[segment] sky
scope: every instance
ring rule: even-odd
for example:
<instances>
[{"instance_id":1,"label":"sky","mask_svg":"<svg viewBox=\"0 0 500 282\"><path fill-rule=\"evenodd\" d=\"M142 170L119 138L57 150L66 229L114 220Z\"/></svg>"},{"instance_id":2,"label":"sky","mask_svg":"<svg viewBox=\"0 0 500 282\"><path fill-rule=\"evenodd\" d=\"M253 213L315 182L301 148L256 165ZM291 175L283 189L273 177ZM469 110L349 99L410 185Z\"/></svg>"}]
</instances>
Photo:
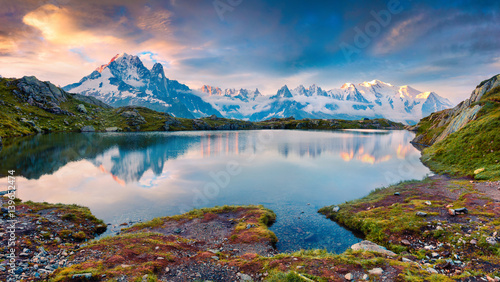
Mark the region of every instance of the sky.
<instances>
[{"instance_id":1,"label":"sky","mask_svg":"<svg viewBox=\"0 0 500 282\"><path fill-rule=\"evenodd\" d=\"M477 84L500 72L500 1L466 0L449 1L435 0L356 0L352 1L254 0L166 0L162 1L128 0L0 0L0 75L7 77L19 77L33 75L61 86L76 82L119 53L137 54L148 68L155 62L163 63L167 76L196 89L206 84L223 88L258 88L263 94L272 94L285 84L293 88L301 84L306 86L316 84L326 90L339 87L346 82L359 83L376 79L396 85L409 85L421 91L434 91L456 103L468 97Z\"/></svg>"}]
</instances>

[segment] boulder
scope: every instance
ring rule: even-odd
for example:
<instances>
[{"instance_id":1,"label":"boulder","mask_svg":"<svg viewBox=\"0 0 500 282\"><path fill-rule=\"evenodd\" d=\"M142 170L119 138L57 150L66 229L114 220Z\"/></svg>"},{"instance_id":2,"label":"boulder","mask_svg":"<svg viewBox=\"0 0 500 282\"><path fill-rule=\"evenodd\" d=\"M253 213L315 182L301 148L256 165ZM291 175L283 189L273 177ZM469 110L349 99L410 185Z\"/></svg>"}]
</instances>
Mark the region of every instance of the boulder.
<instances>
[{"instance_id":1,"label":"boulder","mask_svg":"<svg viewBox=\"0 0 500 282\"><path fill-rule=\"evenodd\" d=\"M109 127L104 130L107 132L116 132L121 131L121 129L117 127Z\"/></svg>"},{"instance_id":2,"label":"boulder","mask_svg":"<svg viewBox=\"0 0 500 282\"><path fill-rule=\"evenodd\" d=\"M77 106L77 110L82 113L87 114L87 110L83 104L80 104Z\"/></svg>"},{"instance_id":3,"label":"boulder","mask_svg":"<svg viewBox=\"0 0 500 282\"><path fill-rule=\"evenodd\" d=\"M140 116L143 117L140 114L134 111L126 111L120 114L120 115L125 118L136 118Z\"/></svg>"},{"instance_id":4,"label":"boulder","mask_svg":"<svg viewBox=\"0 0 500 282\"><path fill-rule=\"evenodd\" d=\"M143 116L141 116L138 112L134 111L126 111L120 114L120 115L125 118L127 119L127 124L129 124L131 126L135 126L146 123L146 121Z\"/></svg>"},{"instance_id":5,"label":"boulder","mask_svg":"<svg viewBox=\"0 0 500 282\"><path fill-rule=\"evenodd\" d=\"M93 126L84 126L81 128L81 132L95 132L95 130Z\"/></svg>"},{"instance_id":6,"label":"boulder","mask_svg":"<svg viewBox=\"0 0 500 282\"><path fill-rule=\"evenodd\" d=\"M33 121L29 120L25 119L27 118L22 118L21 117L20 122L25 123L31 126L31 127L35 127L36 125Z\"/></svg>"},{"instance_id":7,"label":"boulder","mask_svg":"<svg viewBox=\"0 0 500 282\"><path fill-rule=\"evenodd\" d=\"M211 128L206 122L200 119L194 119L193 122L193 128L197 130L210 130Z\"/></svg>"},{"instance_id":8,"label":"boulder","mask_svg":"<svg viewBox=\"0 0 500 282\"><path fill-rule=\"evenodd\" d=\"M376 244L370 241L365 240L361 242L353 245L351 247L352 250L362 250L374 252L382 254L389 256L395 256L397 255L393 252L386 249L386 248Z\"/></svg>"}]
</instances>

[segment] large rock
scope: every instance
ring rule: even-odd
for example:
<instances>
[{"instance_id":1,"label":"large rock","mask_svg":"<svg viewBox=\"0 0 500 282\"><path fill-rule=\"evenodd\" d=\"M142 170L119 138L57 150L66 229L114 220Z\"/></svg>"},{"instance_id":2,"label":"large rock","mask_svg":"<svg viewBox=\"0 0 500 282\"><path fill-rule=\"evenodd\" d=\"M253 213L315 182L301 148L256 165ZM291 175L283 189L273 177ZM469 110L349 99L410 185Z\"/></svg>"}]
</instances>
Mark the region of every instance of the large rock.
<instances>
[{"instance_id":1,"label":"large rock","mask_svg":"<svg viewBox=\"0 0 500 282\"><path fill-rule=\"evenodd\" d=\"M35 106L54 114L61 114L73 116L73 113L63 110L59 106L60 104L67 101L69 97L67 93L49 82L43 82L32 76L26 76L11 83L18 87L18 90L14 89L12 93L22 100L33 106Z\"/></svg>"},{"instance_id":2,"label":"large rock","mask_svg":"<svg viewBox=\"0 0 500 282\"><path fill-rule=\"evenodd\" d=\"M376 244L370 241L365 240L361 242L353 245L351 247L352 250L361 250L370 251L382 254L389 256L395 256L397 255L393 252L386 249L386 248Z\"/></svg>"},{"instance_id":3,"label":"large rock","mask_svg":"<svg viewBox=\"0 0 500 282\"><path fill-rule=\"evenodd\" d=\"M84 126L81 128L81 132L95 132L95 130L93 126Z\"/></svg>"},{"instance_id":4,"label":"large rock","mask_svg":"<svg viewBox=\"0 0 500 282\"><path fill-rule=\"evenodd\" d=\"M129 126L134 126L146 123L146 121L143 116L141 116L138 112L134 111L126 111L120 114L123 117L127 119L127 124L131 125Z\"/></svg>"},{"instance_id":5,"label":"large rock","mask_svg":"<svg viewBox=\"0 0 500 282\"><path fill-rule=\"evenodd\" d=\"M83 104L79 104L77 107L77 110L82 113L85 113L86 115L87 111L87 110Z\"/></svg>"}]
</instances>

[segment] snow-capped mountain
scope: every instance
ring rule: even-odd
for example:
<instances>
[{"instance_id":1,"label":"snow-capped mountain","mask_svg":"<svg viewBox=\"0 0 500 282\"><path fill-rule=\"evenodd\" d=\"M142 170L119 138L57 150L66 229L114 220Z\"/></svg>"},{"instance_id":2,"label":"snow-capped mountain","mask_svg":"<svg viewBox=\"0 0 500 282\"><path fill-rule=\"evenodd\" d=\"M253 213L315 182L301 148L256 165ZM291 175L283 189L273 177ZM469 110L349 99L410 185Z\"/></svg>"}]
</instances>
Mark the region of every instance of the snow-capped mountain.
<instances>
[{"instance_id":1,"label":"snow-capped mountain","mask_svg":"<svg viewBox=\"0 0 500 282\"><path fill-rule=\"evenodd\" d=\"M159 111L167 112L175 116L188 118L201 117L214 114L218 116L223 116L210 104L205 102L198 96L193 94L189 87L174 80L169 80L165 75L162 64L158 63L154 64L151 70L147 69L137 56L129 55L124 53L114 56L109 63L99 67L89 75L83 78L77 83L67 85L63 89L69 92L92 96L112 106L116 107L130 105L144 106Z\"/></svg>"},{"instance_id":2,"label":"snow-capped mountain","mask_svg":"<svg viewBox=\"0 0 500 282\"><path fill-rule=\"evenodd\" d=\"M316 85L311 86L307 88L301 85L291 90L286 85L279 89L275 95L269 96L258 95L251 99L238 99L234 96L225 94L228 90L223 91L217 87L204 86L200 89L202 98L211 104L225 116L231 118L247 119L254 121L267 119L275 117L284 117L293 116L297 119L308 118L336 118L347 119L374 118L384 118L409 124L414 124L424 117L433 112L442 110L453 106L449 100L433 92L423 92L406 85L398 87L378 80L358 84L346 83L340 88L326 91Z\"/></svg>"}]
</instances>

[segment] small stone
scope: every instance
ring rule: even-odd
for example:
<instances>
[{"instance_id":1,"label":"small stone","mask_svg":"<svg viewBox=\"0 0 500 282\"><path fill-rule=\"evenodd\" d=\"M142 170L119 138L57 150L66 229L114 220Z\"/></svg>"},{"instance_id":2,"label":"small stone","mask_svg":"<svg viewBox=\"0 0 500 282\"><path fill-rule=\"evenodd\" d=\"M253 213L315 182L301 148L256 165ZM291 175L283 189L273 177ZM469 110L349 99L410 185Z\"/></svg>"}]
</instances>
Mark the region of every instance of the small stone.
<instances>
[{"instance_id":1,"label":"small stone","mask_svg":"<svg viewBox=\"0 0 500 282\"><path fill-rule=\"evenodd\" d=\"M351 249L355 251L357 250L361 250L370 251L382 254L389 256L395 256L397 255L393 252L388 250L384 247L378 245L370 241L365 240L351 246Z\"/></svg>"},{"instance_id":2,"label":"small stone","mask_svg":"<svg viewBox=\"0 0 500 282\"><path fill-rule=\"evenodd\" d=\"M332 212L337 212L341 209L337 206L336 206L332 208Z\"/></svg>"},{"instance_id":3,"label":"small stone","mask_svg":"<svg viewBox=\"0 0 500 282\"><path fill-rule=\"evenodd\" d=\"M383 269L379 268L376 268L372 269L368 271L370 273L368 274L377 275L382 275L383 273Z\"/></svg>"},{"instance_id":4,"label":"small stone","mask_svg":"<svg viewBox=\"0 0 500 282\"><path fill-rule=\"evenodd\" d=\"M401 240L401 243L406 246L410 246L411 244L409 240L405 239Z\"/></svg>"},{"instance_id":5,"label":"small stone","mask_svg":"<svg viewBox=\"0 0 500 282\"><path fill-rule=\"evenodd\" d=\"M439 256L439 254L435 252L434 252L430 255L434 258L440 257Z\"/></svg>"},{"instance_id":6,"label":"small stone","mask_svg":"<svg viewBox=\"0 0 500 282\"><path fill-rule=\"evenodd\" d=\"M166 273L170 272L170 271L169 267L166 267L165 270Z\"/></svg>"},{"instance_id":7,"label":"small stone","mask_svg":"<svg viewBox=\"0 0 500 282\"><path fill-rule=\"evenodd\" d=\"M477 244L477 240L473 239L470 241L470 244L475 245Z\"/></svg>"},{"instance_id":8,"label":"small stone","mask_svg":"<svg viewBox=\"0 0 500 282\"><path fill-rule=\"evenodd\" d=\"M365 281L369 280L369 276L366 274L365 273L362 277L362 280L366 280Z\"/></svg>"},{"instance_id":9,"label":"small stone","mask_svg":"<svg viewBox=\"0 0 500 282\"><path fill-rule=\"evenodd\" d=\"M251 276L246 274L240 273L240 281L253 281L252 277Z\"/></svg>"},{"instance_id":10,"label":"small stone","mask_svg":"<svg viewBox=\"0 0 500 282\"><path fill-rule=\"evenodd\" d=\"M491 245L496 245L497 243L497 241L495 237L487 237L486 240L486 242L490 244Z\"/></svg>"},{"instance_id":11,"label":"small stone","mask_svg":"<svg viewBox=\"0 0 500 282\"><path fill-rule=\"evenodd\" d=\"M212 256L211 258L215 260L219 260L219 257L217 256Z\"/></svg>"},{"instance_id":12,"label":"small stone","mask_svg":"<svg viewBox=\"0 0 500 282\"><path fill-rule=\"evenodd\" d=\"M427 271L432 274L438 274L438 271L436 269L432 268L427 268Z\"/></svg>"},{"instance_id":13,"label":"small stone","mask_svg":"<svg viewBox=\"0 0 500 282\"><path fill-rule=\"evenodd\" d=\"M450 208L449 210L448 208L448 214L451 216L455 216L456 214L455 210Z\"/></svg>"},{"instance_id":14,"label":"small stone","mask_svg":"<svg viewBox=\"0 0 500 282\"><path fill-rule=\"evenodd\" d=\"M347 273L344 277L345 277L345 279L349 281L353 280L353 275L351 273Z\"/></svg>"},{"instance_id":15,"label":"small stone","mask_svg":"<svg viewBox=\"0 0 500 282\"><path fill-rule=\"evenodd\" d=\"M395 192L394 195L396 196L400 196L400 193L399 192Z\"/></svg>"},{"instance_id":16,"label":"small stone","mask_svg":"<svg viewBox=\"0 0 500 282\"><path fill-rule=\"evenodd\" d=\"M403 257L402 260L403 262L407 262L408 263L413 262L413 261L407 258Z\"/></svg>"},{"instance_id":17,"label":"small stone","mask_svg":"<svg viewBox=\"0 0 500 282\"><path fill-rule=\"evenodd\" d=\"M444 229L440 226L438 226L437 225L436 230L442 230Z\"/></svg>"},{"instance_id":18,"label":"small stone","mask_svg":"<svg viewBox=\"0 0 500 282\"><path fill-rule=\"evenodd\" d=\"M427 215L427 213L419 211L419 212L416 213L416 215L422 217L426 217Z\"/></svg>"},{"instance_id":19,"label":"small stone","mask_svg":"<svg viewBox=\"0 0 500 282\"><path fill-rule=\"evenodd\" d=\"M164 257L157 257L157 260L164 260Z\"/></svg>"},{"instance_id":20,"label":"small stone","mask_svg":"<svg viewBox=\"0 0 500 282\"><path fill-rule=\"evenodd\" d=\"M430 201L426 201L425 204L429 206L433 205L432 204Z\"/></svg>"}]
</instances>

